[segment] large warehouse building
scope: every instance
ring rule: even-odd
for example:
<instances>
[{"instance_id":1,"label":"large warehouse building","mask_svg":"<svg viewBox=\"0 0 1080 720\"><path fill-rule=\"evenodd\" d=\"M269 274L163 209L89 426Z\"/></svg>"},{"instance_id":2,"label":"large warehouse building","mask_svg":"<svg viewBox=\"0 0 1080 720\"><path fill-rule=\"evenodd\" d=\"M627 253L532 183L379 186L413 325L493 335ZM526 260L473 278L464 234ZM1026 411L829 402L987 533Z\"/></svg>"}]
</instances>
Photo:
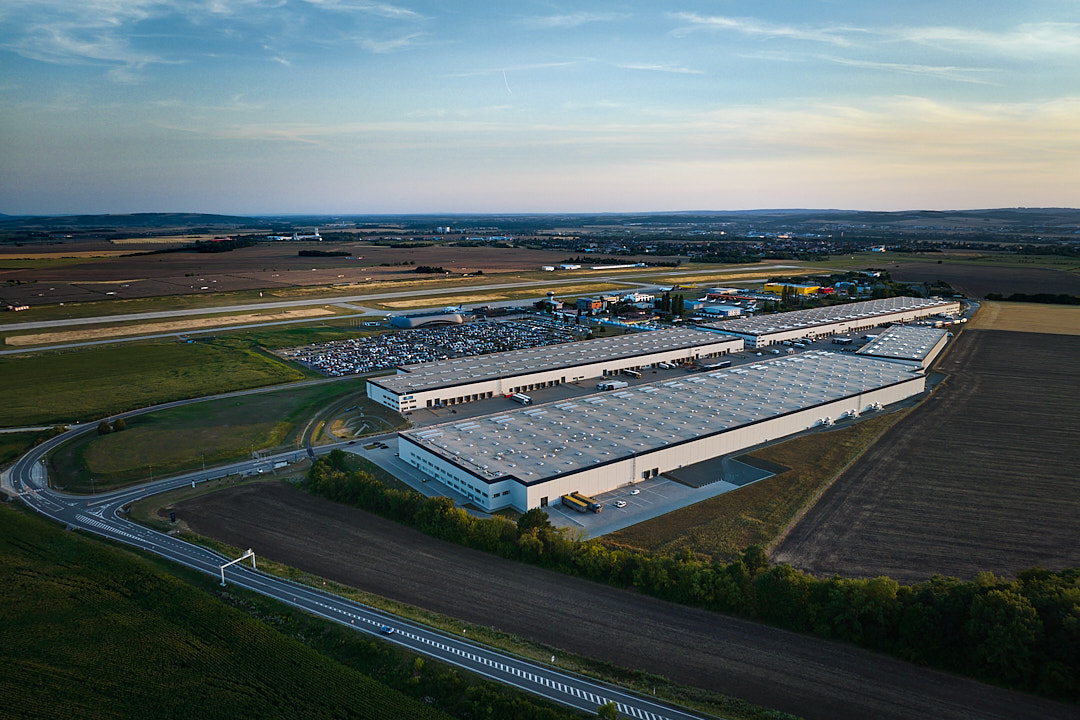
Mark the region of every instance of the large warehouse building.
<instances>
[{"instance_id":1,"label":"large warehouse building","mask_svg":"<svg viewBox=\"0 0 1080 720\"><path fill-rule=\"evenodd\" d=\"M893 323L900 323L937 314L953 314L961 312L959 301L933 298L894 297L890 298L846 304L703 324L702 328L743 338L748 348L760 348L780 342L819 338L841 333L853 332Z\"/></svg>"},{"instance_id":2,"label":"large warehouse building","mask_svg":"<svg viewBox=\"0 0 1080 720\"><path fill-rule=\"evenodd\" d=\"M949 333L943 329L920 326L894 325L858 350L857 354L926 369L932 363L947 343Z\"/></svg>"},{"instance_id":3,"label":"large warehouse building","mask_svg":"<svg viewBox=\"0 0 1080 720\"><path fill-rule=\"evenodd\" d=\"M399 433L399 456L430 477L469 497L478 506L491 511L510 506L521 511L556 503L562 495L577 491L592 496L663 473L724 455L903 400L925 390L925 376L915 368L846 354L817 351L621 390Z\"/></svg>"},{"instance_id":4,"label":"large warehouse building","mask_svg":"<svg viewBox=\"0 0 1080 720\"><path fill-rule=\"evenodd\" d=\"M743 349L743 340L690 329L678 328L462 358L402 367L398 375L369 380L367 386L368 397L399 412L420 408L453 405L496 396L527 392L533 389L612 375L625 370L637 370L663 362L672 363L716 357Z\"/></svg>"}]
</instances>

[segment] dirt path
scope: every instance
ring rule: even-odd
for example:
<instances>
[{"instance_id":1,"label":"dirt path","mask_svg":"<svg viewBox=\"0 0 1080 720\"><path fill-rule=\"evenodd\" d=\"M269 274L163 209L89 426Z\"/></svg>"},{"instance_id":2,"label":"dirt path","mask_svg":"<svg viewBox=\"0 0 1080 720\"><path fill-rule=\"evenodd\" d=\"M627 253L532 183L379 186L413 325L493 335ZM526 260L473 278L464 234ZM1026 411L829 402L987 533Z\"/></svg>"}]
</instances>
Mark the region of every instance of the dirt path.
<instances>
[{"instance_id":1,"label":"dirt path","mask_svg":"<svg viewBox=\"0 0 1080 720\"><path fill-rule=\"evenodd\" d=\"M1080 390L1080 337L967 329L942 361L942 369L952 374L931 398L894 427L837 481L777 548L773 558L819 575L875 577L884 574L902 582L917 582L938 574L972 580L981 570L1008 576L1037 565L1052 569L1080 566L1080 486L1075 471L1080 462L1080 418L1074 402Z\"/></svg>"},{"instance_id":2,"label":"dirt path","mask_svg":"<svg viewBox=\"0 0 1080 720\"><path fill-rule=\"evenodd\" d=\"M196 531L241 547L252 547L261 555L370 592L623 666L642 670L814 719L946 718L1078 718L1077 709L933 672L861 650L669 603L517 563L440 541L356 509L331 503L284 484L256 484L178 503L176 515Z\"/></svg>"}]
</instances>

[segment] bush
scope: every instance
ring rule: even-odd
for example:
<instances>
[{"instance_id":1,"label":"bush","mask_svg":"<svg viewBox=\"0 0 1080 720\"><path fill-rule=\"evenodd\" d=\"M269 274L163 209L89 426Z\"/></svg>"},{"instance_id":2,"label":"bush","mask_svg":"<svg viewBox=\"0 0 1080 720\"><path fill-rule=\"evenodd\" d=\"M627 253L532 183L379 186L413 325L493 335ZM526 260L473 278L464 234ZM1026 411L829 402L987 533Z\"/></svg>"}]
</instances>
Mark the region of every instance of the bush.
<instances>
[{"instance_id":1,"label":"bush","mask_svg":"<svg viewBox=\"0 0 1080 720\"><path fill-rule=\"evenodd\" d=\"M97 431L98 435L105 435L110 433L113 429L107 420L102 420L97 427Z\"/></svg>"}]
</instances>

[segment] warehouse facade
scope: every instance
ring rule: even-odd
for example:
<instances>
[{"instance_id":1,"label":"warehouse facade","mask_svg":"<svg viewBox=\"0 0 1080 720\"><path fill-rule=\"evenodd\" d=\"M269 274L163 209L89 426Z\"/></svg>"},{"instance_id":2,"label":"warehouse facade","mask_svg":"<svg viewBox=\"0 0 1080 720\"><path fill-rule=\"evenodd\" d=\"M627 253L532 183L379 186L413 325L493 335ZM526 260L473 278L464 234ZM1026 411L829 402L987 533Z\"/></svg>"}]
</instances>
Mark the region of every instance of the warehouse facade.
<instances>
[{"instance_id":1,"label":"warehouse facade","mask_svg":"<svg viewBox=\"0 0 1080 720\"><path fill-rule=\"evenodd\" d=\"M490 511L510 506L521 511L556 503L562 495L577 491L591 496L678 469L886 406L924 391L926 376L911 367L846 354L817 351L555 403L400 432L399 457L425 474L471 499L477 506Z\"/></svg>"},{"instance_id":2,"label":"warehouse facade","mask_svg":"<svg viewBox=\"0 0 1080 720\"><path fill-rule=\"evenodd\" d=\"M449 406L502 395L510 395L545 387L614 375L624 370L638 370L661 363L695 362L702 359L717 357L743 349L743 340L687 328L677 328L469 357L401 367L397 376L370 379L367 384L368 397L401 413L418 408Z\"/></svg>"},{"instance_id":3,"label":"warehouse facade","mask_svg":"<svg viewBox=\"0 0 1080 720\"><path fill-rule=\"evenodd\" d=\"M699 327L721 333L733 335L744 339L748 348L762 348L779 342L826 337L836 334L858 331L893 323L901 323L938 314L953 314L961 312L959 301L933 298L895 297L890 298L801 310L699 325Z\"/></svg>"}]
</instances>

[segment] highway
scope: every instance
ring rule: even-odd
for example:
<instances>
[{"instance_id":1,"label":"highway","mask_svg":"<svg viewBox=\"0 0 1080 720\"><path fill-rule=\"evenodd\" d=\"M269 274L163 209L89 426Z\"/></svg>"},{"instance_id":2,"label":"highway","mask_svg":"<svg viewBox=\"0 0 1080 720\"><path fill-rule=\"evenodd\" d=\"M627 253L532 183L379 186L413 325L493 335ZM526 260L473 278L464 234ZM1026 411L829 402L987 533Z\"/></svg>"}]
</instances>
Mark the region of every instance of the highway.
<instances>
[{"instance_id":1,"label":"highway","mask_svg":"<svg viewBox=\"0 0 1080 720\"><path fill-rule=\"evenodd\" d=\"M215 552L134 523L125 517L128 504L150 495L237 473L258 472L258 468L270 469L277 460L295 460L295 451L169 477L112 492L86 496L71 496L50 489L43 459L50 451L79 434L94 430L92 423L50 439L21 458L10 470L7 489L31 508L63 525L148 551L198 571L224 578L227 584L251 590L320 617L397 644L409 650L582 711L594 714L600 705L615 701L622 716L647 720L700 720L704 717L557 668L556 664L539 663L503 653L316 589L257 571L239 562L222 569L231 560ZM317 454L327 453L336 446L322 446L307 450ZM252 565L257 564L257 549Z\"/></svg>"}]
</instances>

